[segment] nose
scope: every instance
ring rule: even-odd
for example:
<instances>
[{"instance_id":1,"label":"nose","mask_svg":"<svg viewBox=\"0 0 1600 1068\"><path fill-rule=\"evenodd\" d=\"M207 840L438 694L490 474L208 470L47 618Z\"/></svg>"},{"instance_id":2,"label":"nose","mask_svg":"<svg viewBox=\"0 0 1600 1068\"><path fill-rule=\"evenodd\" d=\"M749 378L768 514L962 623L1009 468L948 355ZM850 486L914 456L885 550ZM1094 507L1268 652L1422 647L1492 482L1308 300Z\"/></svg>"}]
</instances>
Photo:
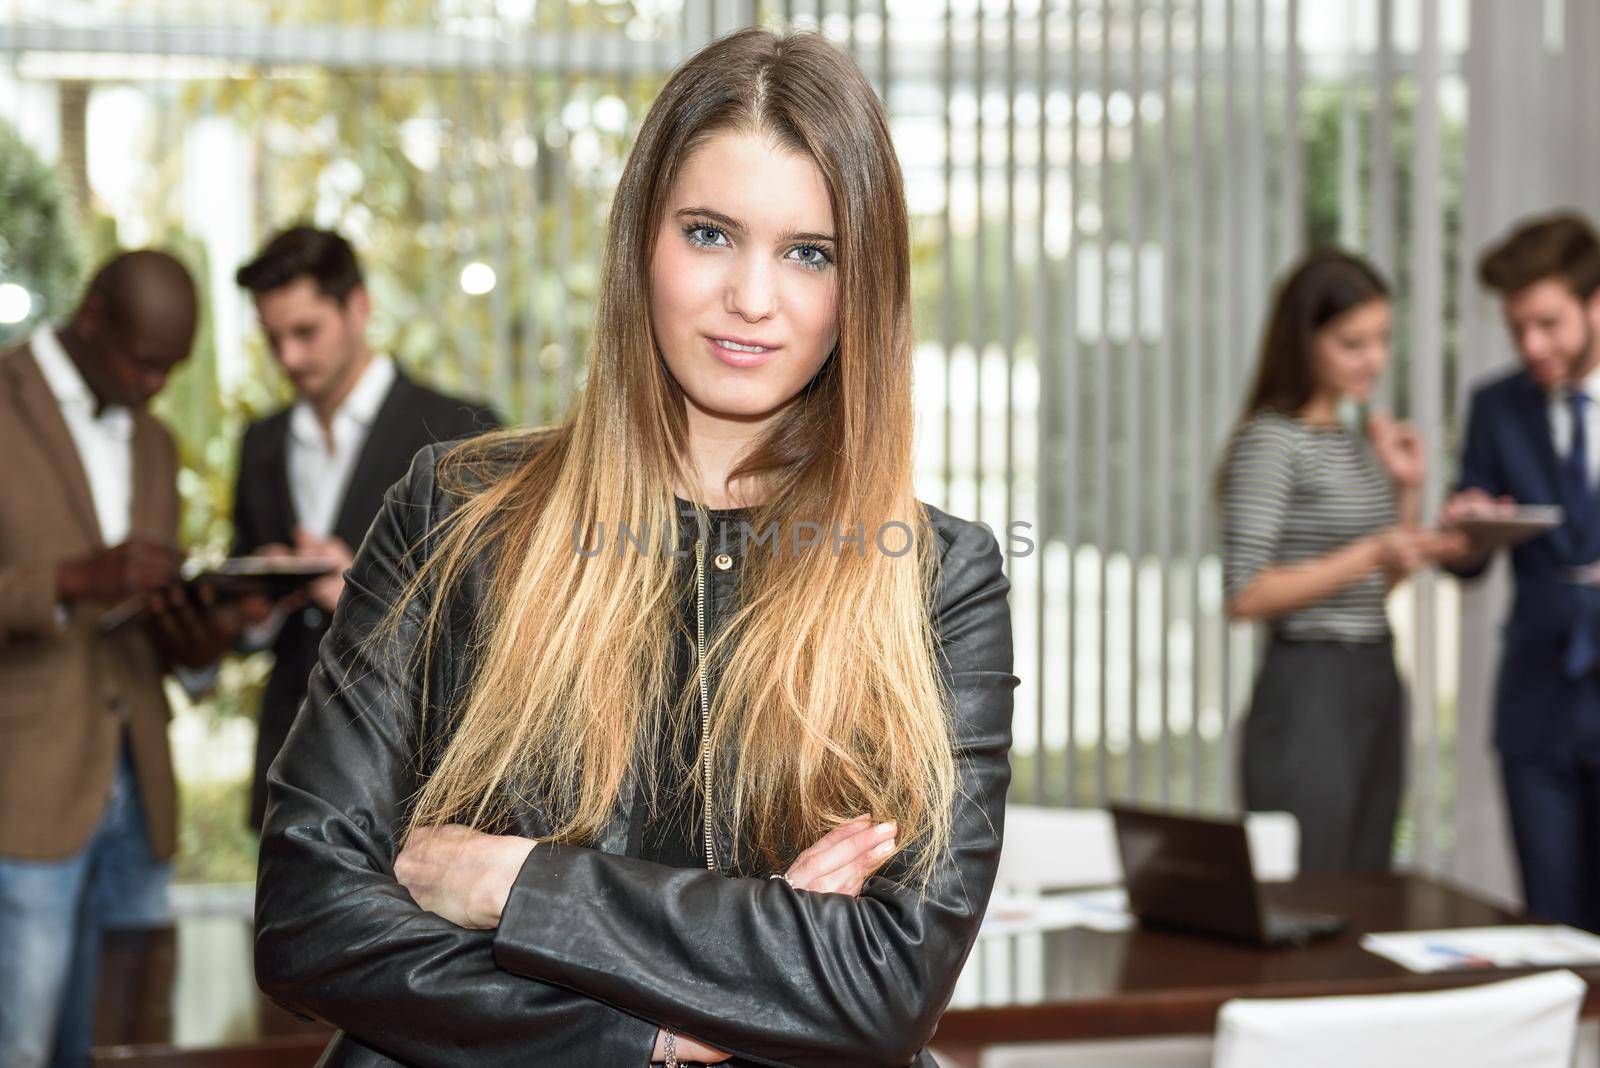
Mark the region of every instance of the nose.
<instances>
[{"instance_id":1,"label":"nose","mask_svg":"<svg viewBox=\"0 0 1600 1068\"><path fill-rule=\"evenodd\" d=\"M730 278L725 298L725 308L748 322L756 322L773 316L777 309L777 288L771 265L761 256L741 257Z\"/></svg>"},{"instance_id":2,"label":"nose","mask_svg":"<svg viewBox=\"0 0 1600 1068\"><path fill-rule=\"evenodd\" d=\"M284 341L279 344L275 354L280 365L286 373L293 375L302 367L304 353L303 347L291 341Z\"/></svg>"},{"instance_id":3,"label":"nose","mask_svg":"<svg viewBox=\"0 0 1600 1068\"><path fill-rule=\"evenodd\" d=\"M1548 357L1550 347L1543 332L1529 329L1522 334L1521 342L1524 352L1532 361L1543 361Z\"/></svg>"}]
</instances>

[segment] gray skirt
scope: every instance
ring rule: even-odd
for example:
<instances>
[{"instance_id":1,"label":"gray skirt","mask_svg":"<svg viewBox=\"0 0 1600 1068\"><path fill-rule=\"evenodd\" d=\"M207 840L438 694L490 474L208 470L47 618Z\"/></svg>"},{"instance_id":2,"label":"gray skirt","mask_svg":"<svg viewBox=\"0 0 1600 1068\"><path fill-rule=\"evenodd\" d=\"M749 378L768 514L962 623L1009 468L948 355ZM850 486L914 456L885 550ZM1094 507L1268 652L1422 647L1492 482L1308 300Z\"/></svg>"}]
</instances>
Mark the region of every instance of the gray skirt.
<instances>
[{"instance_id":1,"label":"gray skirt","mask_svg":"<svg viewBox=\"0 0 1600 1068\"><path fill-rule=\"evenodd\" d=\"M1246 810L1292 812L1300 822L1300 869L1307 872L1387 871L1390 864L1404 770L1407 712L1404 692L1395 666L1392 642L1293 641L1274 636L1257 679L1243 733L1242 784Z\"/></svg>"}]
</instances>

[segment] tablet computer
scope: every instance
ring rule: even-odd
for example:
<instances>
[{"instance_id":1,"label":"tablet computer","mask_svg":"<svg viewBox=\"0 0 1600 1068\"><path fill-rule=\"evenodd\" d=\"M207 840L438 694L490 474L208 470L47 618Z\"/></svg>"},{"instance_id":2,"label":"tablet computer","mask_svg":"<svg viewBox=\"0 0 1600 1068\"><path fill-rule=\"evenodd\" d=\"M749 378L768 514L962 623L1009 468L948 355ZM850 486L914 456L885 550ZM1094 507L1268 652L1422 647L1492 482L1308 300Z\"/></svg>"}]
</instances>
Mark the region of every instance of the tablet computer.
<instances>
[{"instance_id":1,"label":"tablet computer","mask_svg":"<svg viewBox=\"0 0 1600 1068\"><path fill-rule=\"evenodd\" d=\"M180 570L182 586L191 601L200 604L202 588L210 588L223 599L259 595L278 601L339 568L338 562L330 558L312 558L292 556L242 556L208 564L195 560L187 561ZM145 612L143 597L134 597L119 603L100 618L99 627L102 632L113 631L143 616Z\"/></svg>"},{"instance_id":2,"label":"tablet computer","mask_svg":"<svg viewBox=\"0 0 1600 1068\"><path fill-rule=\"evenodd\" d=\"M1474 541L1483 545L1500 547L1515 545L1560 526L1564 519L1564 511L1559 505L1519 505L1505 514L1499 515L1460 519L1453 526L1469 535Z\"/></svg>"},{"instance_id":3,"label":"tablet computer","mask_svg":"<svg viewBox=\"0 0 1600 1068\"><path fill-rule=\"evenodd\" d=\"M243 556L230 558L211 565L186 564L182 570L185 589L197 597L200 587L209 585L225 596L242 596L258 594L277 600L338 569L338 562L330 558L311 558L292 556Z\"/></svg>"}]
</instances>

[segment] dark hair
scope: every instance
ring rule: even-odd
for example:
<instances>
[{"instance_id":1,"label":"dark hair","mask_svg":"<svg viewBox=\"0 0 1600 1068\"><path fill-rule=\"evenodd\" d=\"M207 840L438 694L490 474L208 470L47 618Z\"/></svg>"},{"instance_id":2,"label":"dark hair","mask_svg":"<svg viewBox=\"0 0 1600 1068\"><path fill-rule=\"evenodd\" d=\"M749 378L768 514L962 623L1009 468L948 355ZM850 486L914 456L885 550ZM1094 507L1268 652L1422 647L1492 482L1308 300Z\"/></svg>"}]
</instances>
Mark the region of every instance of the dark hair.
<instances>
[{"instance_id":1,"label":"dark hair","mask_svg":"<svg viewBox=\"0 0 1600 1068\"><path fill-rule=\"evenodd\" d=\"M1481 283L1504 297L1512 295L1538 282L1555 278L1563 280L1581 301L1588 301L1600 287L1600 240L1586 220L1576 213L1561 212L1522 221L1510 235L1484 252L1479 261L1478 272Z\"/></svg>"},{"instance_id":2,"label":"dark hair","mask_svg":"<svg viewBox=\"0 0 1600 1068\"><path fill-rule=\"evenodd\" d=\"M120 330L134 325L141 310L149 310L156 306L173 304L193 315L198 307L197 291L192 275L174 255L159 249L143 249L118 253L104 263L91 279L85 294L100 300L108 322Z\"/></svg>"},{"instance_id":3,"label":"dark hair","mask_svg":"<svg viewBox=\"0 0 1600 1068\"><path fill-rule=\"evenodd\" d=\"M1316 334L1333 320L1360 306L1389 296L1389 286L1369 262L1335 248L1309 252L1282 279L1275 290L1272 311L1264 333L1253 379L1241 416L1225 446L1213 488L1219 497L1224 490L1228 463L1241 428L1253 416L1264 410L1295 414L1311 400L1315 392L1313 342Z\"/></svg>"},{"instance_id":4,"label":"dark hair","mask_svg":"<svg viewBox=\"0 0 1600 1068\"><path fill-rule=\"evenodd\" d=\"M1304 407L1315 394L1315 374L1312 356L1314 336L1326 325L1356 307L1389 296L1389 287L1375 268L1365 260L1339 250L1329 249L1312 252L1302 259L1279 284L1261 344L1257 365L1241 421L1265 409L1293 413Z\"/></svg>"},{"instance_id":5,"label":"dark hair","mask_svg":"<svg viewBox=\"0 0 1600 1068\"><path fill-rule=\"evenodd\" d=\"M321 294L343 304L353 289L363 284L363 276L355 254L347 240L335 231L300 225L286 230L273 237L255 258L238 269L235 276L237 284L257 295L283 287L302 277L310 277Z\"/></svg>"}]
</instances>

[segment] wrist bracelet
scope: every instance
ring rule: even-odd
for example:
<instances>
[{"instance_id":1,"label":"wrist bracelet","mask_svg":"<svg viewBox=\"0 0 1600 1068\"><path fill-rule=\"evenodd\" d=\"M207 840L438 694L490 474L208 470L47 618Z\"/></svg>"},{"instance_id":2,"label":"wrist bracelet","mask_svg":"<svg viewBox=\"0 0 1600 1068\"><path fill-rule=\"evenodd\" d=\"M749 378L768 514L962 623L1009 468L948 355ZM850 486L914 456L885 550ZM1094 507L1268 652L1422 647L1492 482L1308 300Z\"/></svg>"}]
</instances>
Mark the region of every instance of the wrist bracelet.
<instances>
[{"instance_id":1,"label":"wrist bracelet","mask_svg":"<svg viewBox=\"0 0 1600 1068\"><path fill-rule=\"evenodd\" d=\"M676 1034L669 1029L664 1029L664 1068L680 1068L676 1050Z\"/></svg>"}]
</instances>

